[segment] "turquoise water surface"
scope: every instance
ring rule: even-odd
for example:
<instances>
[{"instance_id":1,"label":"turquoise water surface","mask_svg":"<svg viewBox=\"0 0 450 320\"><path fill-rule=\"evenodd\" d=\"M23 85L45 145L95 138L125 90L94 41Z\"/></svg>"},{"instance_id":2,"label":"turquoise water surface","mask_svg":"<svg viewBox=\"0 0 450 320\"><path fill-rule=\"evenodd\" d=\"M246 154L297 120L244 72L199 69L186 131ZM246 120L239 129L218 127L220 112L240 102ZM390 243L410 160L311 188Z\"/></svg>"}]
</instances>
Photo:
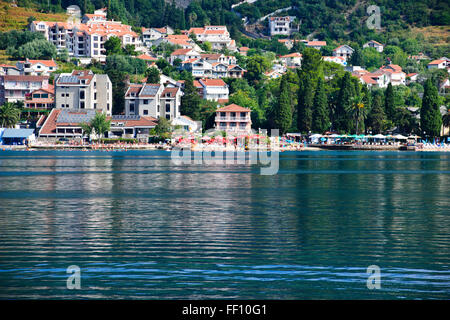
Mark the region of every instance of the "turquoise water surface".
<instances>
[{"instance_id":1,"label":"turquoise water surface","mask_svg":"<svg viewBox=\"0 0 450 320\"><path fill-rule=\"evenodd\" d=\"M450 154L433 152L369 152L347 151L289 152L280 153L280 171L274 176L261 176L258 165L176 165L170 161L170 153L162 151L96 152L65 151L2 151L0 155L0 299L61 299L84 298L115 299L417 299L450 299ZM68 290L66 268L75 264L81 268L81 290ZM367 289L367 268L375 264L381 269L381 289Z\"/></svg>"}]
</instances>

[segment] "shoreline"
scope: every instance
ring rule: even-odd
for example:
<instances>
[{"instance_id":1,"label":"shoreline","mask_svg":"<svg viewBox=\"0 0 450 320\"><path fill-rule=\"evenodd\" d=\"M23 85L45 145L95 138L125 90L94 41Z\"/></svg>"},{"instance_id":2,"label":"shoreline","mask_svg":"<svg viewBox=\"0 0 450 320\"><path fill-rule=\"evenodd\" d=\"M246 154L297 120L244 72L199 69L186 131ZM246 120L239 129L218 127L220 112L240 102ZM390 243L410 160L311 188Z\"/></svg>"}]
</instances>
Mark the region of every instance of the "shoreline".
<instances>
[{"instance_id":1,"label":"shoreline","mask_svg":"<svg viewBox=\"0 0 450 320\"><path fill-rule=\"evenodd\" d=\"M81 151L85 152L94 151L115 152L138 151L171 151L174 146L162 145L150 145L113 145L109 146L87 145L76 145L72 146L68 145L35 145L30 147L21 145L9 146L0 146L0 151L75 151ZM415 146L383 145L310 145L301 147L292 146L279 148L278 152L283 152L324 151L397 151L420 152L450 152L450 144L445 147L427 147L419 148ZM272 151L263 149L262 150L256 149L245 150L242 148L230 148L218 146L213 147L209 147L203 148L191 148L191 151L197 152L208 151L220 151L224 152L235 151L233 152L243 151L247 152L252 151Z\"/></svg>"}]
</instances>

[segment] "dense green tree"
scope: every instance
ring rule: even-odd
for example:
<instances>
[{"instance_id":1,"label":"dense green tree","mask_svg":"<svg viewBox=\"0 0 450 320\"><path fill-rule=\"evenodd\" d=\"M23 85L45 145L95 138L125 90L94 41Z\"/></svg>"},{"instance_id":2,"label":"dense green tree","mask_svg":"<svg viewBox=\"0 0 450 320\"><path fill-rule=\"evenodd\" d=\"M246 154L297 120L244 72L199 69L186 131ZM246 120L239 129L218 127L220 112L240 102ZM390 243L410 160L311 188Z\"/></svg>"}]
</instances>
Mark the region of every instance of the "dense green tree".
<instances>
[{"instance_id":1,"label":"dense green tree","mask_svg":"<svg viewBox=\"0 0 450 320\"><path fill-rule=\"evenodd\" d=\"M51 43L45 40L35 39L34 41L28 42L21 46L16 50L7 50L7 52L13 55L17 59L27 59L25 58L34 59L52 59L57 57L57 51L55 46Z\"/></svg>"},{"instance_id":2,"label":"dense green tree","mask_svg":"<svg viewBox=\"0 0 450 320\"><path fill-rule=\"evenodd\" d=\"M424 93L422 100L422 105L420 111L420 120L421 130L424 136L433 138L439 136L441 128L442 122L439 105L439 99L438 92L436 86L432 82L430 78L425 82Z\"/></svg>"},{"instance_id":3,"label":"dense green tree","mask_svg":"<svg viewBox=\"0 0 450 320\"><path fill-rule=\"evenodd\" d=\"M349 132L352 126L351 118L348 113L351 108L352 104L352 98L354 95L354 88L352 84L350 72L345 72L344 76L340 79L340 87L337 98L336 105L334 125L334 129L340 132Z\"/></svg>"},{"instance_id":4,"label":"dense green tree","mask_svg":"<svg viewBox=\"0 0 450 320\"><path fill-rule=\"evenodd\" d=\"M385 91L385 97L384 106L386 115L388 120L393 120L396 112L396 108L395 99L392 83L389 83Z\"/></svg>"},{"instance_id":5,"label":"dense green tree","mask_svg":"<svg viewBox=\"0 0 450 320\"><path fill-rule=\"evenodd\" d=\"M312 119L314 99L314 82L312 78L311 73L300 73L300 85L298 93L297 116L297 127L300 132L308 133L312 128Z\"/></svg>"},{"instance_id":6,"label":"dense green tree","mask_svg":"<svg viewBox=\"0 0 450 320\"><path fill-rule=\"evenodd\" d=\"M104 43L104 47L106 51L106 55L115 55L120 54L122 53L122 49L121 45L122 45L120 38L116 37L117 36L112 36Z\"/></svg>"},{"instance_id":7,"label":"dense green tree","mask_svg":"<svg viewBox=\"0 0 450 320\"><path fill-rule=\"evenodd\" d=\"M371 130L373 134L376 134L381 133L383 128L383 124L386 119L384 109L382 96L380 95L376 95L373 100L371 110L367 118L367 128Z\"/></svg>"},{"instance_id":8,"label":"dense green tree","mask_svg":"<svg viewBox=\"0 0 450 320\"><path fill-rule=\"evenodd\" d=\"M154 67L151 67L147 69L145 75L147 78L147 83L151 83L155 84L156 83L160 83L160 73L158 69Z\"/></svg>"},{"instance_id":9,"label":"dense green tree","mask_svg":"<svg viewBox=\"0 0 450 320\"><path fill-rule=\"evenodd\" d=\"M329 114L327 96L325 90L325 86L323 78L319 78L317 86L314 97L312 119L312 131L322 133L328 130L330 126Z\"/></svg>"},{"instance_id":10,"label":"dense green tree","mask_svg":"<svg viewBox=\"0 0 450 320\"><path fill-rule=\"evenodd\" d=\"M363 64L362 54L360 49L358 48L356 48L350 58L350 64L353 66L362 66Z\"/></svg>"},{"instance_id":11,"label":"dense green tree","mask_svg":"<svg viewBox=\"0 0 450 320\"><path fill-rule=\"evenodd\" d=\"M91 119L89 123L85 123L81 124L83 131L85 131L84 135L89 135L92 133L98 136L100 140L103 138L104 134L110 130L111 122L111 120L107 120L106 115L107 114L101 113L96 113L94 117L94 118Z\"/></svg>"},{"instance_id":12,"label":"dense green tree","mask_svg":"<svg viewBox=\"0 0 450 320\"><path fill-rule=\"evenodd\" d=\"M264 72L266 72L271 66L271 62L267 59L264 57L259 55L255 55L248 58L248 60L246 66L247 71L244 75L247 80L251 82L255 83L259 81L263 78Z\"/></svg>"},{"instance_id":13,"label":"dense green tree","mask_svg":"<svg viewBox=\"0 0 450 320\"><path fill-rule=\"evenodd\" d=\"M280 83L279 94L275 108L274 117L274 123L275 129L280 129L280 134L284 134L290 129L292 122L292 113L291 100L289 86L286 76L283 76Z\"/></svg>"},{"instance_id":14,"label":"dense green tree","mask_svg":"<svg viewBox=\"0 0 450 320\"><path fill-rule=\"evenodd\" d=\"M186 79L185 82L184 94L181 99L181 104L180 108L181 114L188 116L195 120L200 120L201 117L200 112L200 105L201 99L194 84L192 79Z\"/></svg>"}]
</instances>

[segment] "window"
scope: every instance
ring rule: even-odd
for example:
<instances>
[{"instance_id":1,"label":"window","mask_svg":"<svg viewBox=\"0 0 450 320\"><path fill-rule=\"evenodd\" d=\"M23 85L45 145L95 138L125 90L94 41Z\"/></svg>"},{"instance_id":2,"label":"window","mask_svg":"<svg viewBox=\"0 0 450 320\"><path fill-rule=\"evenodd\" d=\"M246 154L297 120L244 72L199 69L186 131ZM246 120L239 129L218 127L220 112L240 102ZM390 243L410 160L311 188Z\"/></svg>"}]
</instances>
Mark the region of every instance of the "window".
<instances>
[{"instance_id":1,"label":"window","mask_svg":"<svg viewBox=\"0 0 450 320\"><path fill-rule=\"evenodd\" d=\"M80 102L80 108L83 109L85 108L85 102L81 101L83 102Z\"/></svg>"},{"instance_id":2,"label":"window","mask_svg":"<svg viewBox=\"0 0 450 320\"><path fill-rule=\"evenodd\" d=\"M98 108L97 107L97 103L94 103L94 109Z\"/></svg>"},{"instance_id":3,"label":"window","mask_svg":"<svg viewBox=\"0 0 450 320\"><path fill-rule=\"evenodd\" d=\"M171 116L170 118L170 114L166 114L166 119L169 119L170 121Z\"/></svg>"},{"instance_id":4,"label":"window","mask_svg":"<svg viewBox=\"0 0 450 320\"><path fill-rule=\"evenodd\" d=\"M110 106L108 102L107 104L107 110L109 111L110 110Z\"/></svg>"},{"instance_id":5,"label":"window","mask_svg":"<svg viewBox=\"0 0 450 320\"><path fill-rule=\"evenodd\" d=\"M143 114L146 115L148 115L148 110L143 110Z\"/></svg>"},{"instance_id":6,"label":"window","mask_svg":"<svg viewBox=\"0 0 450 320\"><path fill-rule=\"evenodd\" d=\"M171 104L166 104L166 113L170 113L171 106L169 105Z\"/></svg>"},{"instance_id":7,"label":"window","mask_svg":"<svg viewBox=\"0 0 450 320\"><path fill-rule=\"evenodd\" d=\"M131 103L129 107L130 113L134 113L135 109L135 107L134 103Z\"/></svg>"},{"instance_id":8,"label":"window","mask_svg":"<svg viewBox=\"0 0 450 320\"><path fill-rule=\"evenodd\" d=\"M160 110L160 105L158 105L157 107L157 111L159 114Z\"/></svg>"},{"instance_id":9,"label":"window","mask_svg":"<svg viewBox=\"0 0 450 320\"><path fill-rule=\"evenodd\" d=\"M80 91L80 99L85 99L85 91Z\"/></svg>"},{"instance_id":10,"label":"window","mask_svg":"<svg viewBox=\"0 0 450 320\"><path fill-rule=\"evenodd\" d=\"M94 92L94 100L97 100L97 92Z\"/></svg>"},{"instance_id":11,"label":"window","mask_svg":"<svg viewBox=\"0 0 450 320\"><path fill-rule=\"evenodd\" d=\"M148 99L144 99L143 104L148 104Z\"/></svg>"},{"instance_id":12,"label":"window","mask_svg":"<svg viewBox=\"0 0 450 320\"><path fill-rule=\"evenodd\" d=\"M94 41L98 41L98 36L94 36L93 39Z\"/></svg>"}]
</instances>

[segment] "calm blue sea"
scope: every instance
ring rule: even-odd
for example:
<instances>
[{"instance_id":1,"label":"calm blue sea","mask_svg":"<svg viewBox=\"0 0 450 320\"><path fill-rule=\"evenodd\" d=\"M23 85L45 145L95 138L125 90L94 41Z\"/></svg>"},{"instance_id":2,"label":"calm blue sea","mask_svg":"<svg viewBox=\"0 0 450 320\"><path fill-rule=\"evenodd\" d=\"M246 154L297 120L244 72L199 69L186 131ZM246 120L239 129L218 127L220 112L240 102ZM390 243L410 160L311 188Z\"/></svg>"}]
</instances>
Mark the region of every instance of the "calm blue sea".
<instances>
[{"instance_id":1,"label":"calm blue sea","mask_svg":"<svg viewBox=\"0 0 450 320\"><path fill-rule=\"evenodd\" d=\"M111 299L413 299L450 299L450 154L431 152L365 152L351 151L285 152L280 154L280 171L274 176L260 176L259 165L176 165L170 161L170 153L161 151L95 152L62 151L1 151L0 156L0 299L67 299L78 298ZM81 290L70 290L66 288L67 266L78 265L81 271ZM371 265L380 266L381 289L367 289L367 268Z\"/></svg>"}]
</instances>

